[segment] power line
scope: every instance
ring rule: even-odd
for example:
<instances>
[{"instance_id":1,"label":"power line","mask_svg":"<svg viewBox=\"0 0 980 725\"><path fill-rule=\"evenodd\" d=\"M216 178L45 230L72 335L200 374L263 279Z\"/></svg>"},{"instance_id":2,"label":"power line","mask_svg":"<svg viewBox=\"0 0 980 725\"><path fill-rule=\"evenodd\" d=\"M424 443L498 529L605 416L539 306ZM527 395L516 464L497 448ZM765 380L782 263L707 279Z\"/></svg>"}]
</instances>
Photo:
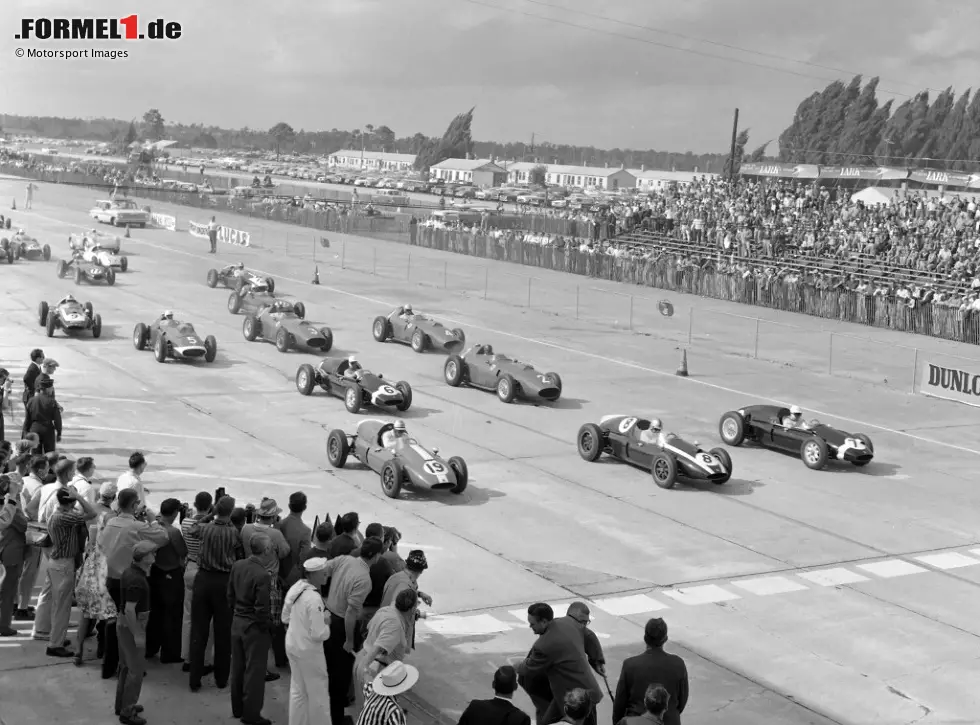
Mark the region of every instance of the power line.
<instances>
[{"instance_id":1,"label":"power line","mask_svg":"<svg viewBox=\"0 0 980 725\"><path fill-rule=\"evenodd\" d=\"M841 80L838 78L828 78L754 62L742 59L719 55L684 47L672 45L621 33L566 21L521 10L505 8L478 0L462 0L469 3L493 9L499 12L509 12L565 26L629 40L653 46L713 59L762 69L787 75L818 80L826 83L830 83ZM887 89L879 89L879 92L907 98L913 98L910 94Z\"/></svg>"},{"instance_id":2,"label":"power line","mask_svg":"<svg viewBox=\"0 0 980 725\"><path fill-rule=\"evenodd\" d=\"M629 22L601 15L578 10L537 0L523 0L525 2L571 13L585 16L616 24L660 34L679 38L693 42L706 44L735 51L798 64L851 76L866 75L855 71L838 68L780 55L733 45L717 41L691 36L677 32ZM890 80L890 82L909 87L918 87L914 83ZM928 88L924 89L942 93L941 89Z\"/></svg>"},{"instance_id":3,"label":"power line","mask_svg":"<svg viewBox=\"0 0 980 725\"><path fill-rule=\"evenodd\" d=\"M872 153L836 152L813 149L795 148L788 148L787 153L805 153L822 154L828 156L842 156L865 157L873 160L877 158L881 159L900 160L909 163L921 161L935 161L947 163L953 163L958 162L974 164L980 164L980 160L976 159L951 159L935 157L920 157L910 158L906 156Z\"/></svg>"}]
</instances>

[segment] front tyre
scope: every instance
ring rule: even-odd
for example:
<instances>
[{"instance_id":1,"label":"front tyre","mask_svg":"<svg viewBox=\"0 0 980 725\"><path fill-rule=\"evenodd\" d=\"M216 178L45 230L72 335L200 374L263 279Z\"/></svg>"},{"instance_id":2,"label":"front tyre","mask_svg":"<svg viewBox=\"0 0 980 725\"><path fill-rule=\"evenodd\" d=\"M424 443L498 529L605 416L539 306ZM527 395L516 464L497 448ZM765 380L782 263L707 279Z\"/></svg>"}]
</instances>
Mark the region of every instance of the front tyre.
<instances>
[{"instance_id":1,"label":"front tyre","mask_svg":"<svg viewBox=\"0 0 980 725\"><path fill-rule=\"evenodd\" d=\"M462 359L459 355L453 354L448 357L444 366L444 379L449 386L456 387L460 386L463 381L464 375L464 363Z\"/></svg>"},{"instance_id":2,"label":"front tyre","mask_svg":"<svg viewBox=\"0 0 980 725\"><path fill-rule=\"evenodd\" d=\"M218 281L218 274L216 269L210 269L207 274L207 283L208 287L213 288L217 287Z\"/></svg>"},{"instance_id":3,"label":"front tyre","mask_svg":"<svg viewBox=\"0 0 980 725\"><path fill-rule=\"evenodd\" d=\"M276 348L281 353L288 353L290 349L290 336L286 329L281 328L277 331L276 340Z\"/></svg>"},{"instance_id":4,"label":"front tyre","mask_svg":"<svg viewBox=\"0 0 980 725\"><path fill-rule=\"evenodd\" d=\"M458 495L463 493L467 487L468 483L468 468L464 459L458 456L454 456L447 461L448 465L452 469L456 479L456 485L450 489L451 493Z\"/></svg>"},{"instance_id":5,"label":"front tyre","mask_svg":"<svg viewBox=\"0 0 980 725\"><path fill-rule=\"evenodd\" d=\"M134 348L140 351L144 350L148 339L149 333L147 326L143 323L137 323L134 329L133 338Z\"/></svg>"},{"instance_id":6,"label":"front tyre","mask_svg":"<svg viewBox=\"0 0 980 725\"><path fill-rule=\"evenodd\" d=\"M806 466L813 470L818 470L822 469L826 466L829 454L827 444L821 439L813 438L802 442L800 450L800 455L801 459Z\"/></svg>"},{"instance_id":7,"label":"front tyre","mask_svg":"<svg viewBox=\"0 0 980 725\"><path fill-rule=\"evenodd\" d=\"M428 345L428 338L422 330L416 329L413 334L411 340L411 346L414 351L419 354L424 353Z\"/></svg>"},{"instance_id":8,"label":"front tyre","mask_svg":"<svg viewBox=\"0 0 980 725\"><path fill-rule=\"evenodd\" d=\"M499 399L505 403L512 403L516 398L517 393L514 378L509 374L503 374L498 380L496 387L496 392Z\"/></svg>"},{"instance_id":9,"label":"front tyre","mask_svg":"<svg viewBox=\"0 0 980 725\"><path fill-rule=\"evenodd\" d=\"M374 339L378 342L386 342L390 335L389 323L386 317L380 316L375 319L375 320L372 326L372 332Z\"/></svg>"},{"instance_id":10,"label":"front tyre","mask_svg":"<svg viewBox=\"0 0 980 725\"><path fill-rule=\"evenodd\" d=\"M333 341L333 334L331 329L327 327L323 327L320 331L321 336L325 339L325 343L321 350L323 353L327 353L332 349Z\"/></svg>"},{"instance_id":11,"label":"front tyre","mask_svg":"<svg viewBox=\"0 0 980 725\"><path fill-rule=\"evenodd\" d=\"M332 430L328 436L326 444L327 457L330 464L336 468L343 468L346 463L349 453L349 446L346 434L340 430Z\"/></svg>"},{"instance_id":12,"label":"front tyre","mask_svg":"<svg viewBox=\"0 0 980 725\"><path fill-rule=\"evenodd\" d=\"M94 339L98 339L101 337L102 327L102 319L100 314L95 314L93 319L92 326L92 334Z\"/></svg>"},{"instance_id":13,"label":"front tyre","mask_svg":"<svg viewBox=\"0 0 980 725\"><path fill-rule=\"evenodd\" d=\"M413 400L413 392L409 383L402 381L398 381L393 387L401 393L402 397L402 401L395 406L401 412L405 412L411 407Z\"/></svg>"},{"instance_id":14,"label":"front tyre","mask_svg":"<svg viewBox=\"0 0 980 725\"><path fill-rule=\"evenodd\" d=\"M298 392L302 395L307 396L311 395L315 384L315 373L313 367L308 364L303 364L298 368L296 376L296 385Z\"/></svg>"},{"instance_id":15,"label":"front tyre","mask_svg":"<svg viewBox=\"0 0 980 725\"><path fill-rule=\"evenodd\" d=\"M357 414L361 408L363 400L363 388L358 384L353 382L347 389L344 396L345 406L348 412L352 414Z\"/></svg>"},{"instance_id":16,"label":"front tyre","mask_svg":"<svg viewBox=\"0 0 980 725\"><path fill-rule=\"evenodd\" d=\"M400 464L396 461L392 460L385 464L380 474L380 478L382 490L387 497L395 499L399 497L401 491L403 472Z\"/></svg>"},{"instance_id":17,"label":"front tyre","mask_svg":"<svg viewBox=\"0 0 980 725\"><path fill-rule=\"evenodd\" d=\"M669 454L662 452L658 452L653 457L651 465L651 476L658 487L665 489L670 489L675 486L678 472L676 460Z\"/></svg>"},{"instance_id":18,"label":"front tyre","mask_svg":"<svg viewBox=\"0 0 980 725\"><path fill-rule=\"evenodd\" d=\"M167 344L163 335L159 333L154 346L154 357L158 363L164 363L167 356Z\"/></svg>"},{"instance_id":19,"label":"front tyre","mask_svg":"<svg viewBox=\"0 0 980 725\"><path fill-rule=\"evenodd\" d=\"M42 301L39 305L38 310L39 326L45 326L48 318L49 310L49 306L46 301Z\"/></svg>"},{"instance_id":20,"label":"front tyre","mask_svg":"<svg viewBox=\"0 0 980 725\"><path fill-rule=\"evenodd\" d=\"M717 458L722 464L726 470L726 474L724 478L717 479L712 482L718 485L723 485L729 481L733 472L733 467L731 458L728 452L722 448L714 448L709 451L709 453Z\"/></svg>"},{"instance_id":21,"label":"front tyre","mask_svg":"<svg viewBox=\"0 0 980 725\"><path fill-rule=\"evenodd\" d=\"M580 456L585 460L589 462L594 462L598 460L602 454L604 446L604 436L601 429L597 424L589 423L580 427L577 437L577 448Z\"/></svg>"},{"instance_id":22,"label":"front tyre","mask_svg":"<svg viewBox=\"0 0 980 725\"><path fill-rule=\"evenodd\" d=\"M213 363L216 358L217 348L216 338L210 335L205 338L204 344L205 346L205 361L208 363Z\"/></svg>"},{"instance_id":23,"label":"front tyre","mask_svg":"<svg viewBox=\"0 0 980 725\"><path fill-rule=\"evenodd\" d=\"M261 325L258 319L252 315L248 315L243 322L243 336L246 341L252 342L256 340L260 333Z\"/></svg>"}]
</instances>

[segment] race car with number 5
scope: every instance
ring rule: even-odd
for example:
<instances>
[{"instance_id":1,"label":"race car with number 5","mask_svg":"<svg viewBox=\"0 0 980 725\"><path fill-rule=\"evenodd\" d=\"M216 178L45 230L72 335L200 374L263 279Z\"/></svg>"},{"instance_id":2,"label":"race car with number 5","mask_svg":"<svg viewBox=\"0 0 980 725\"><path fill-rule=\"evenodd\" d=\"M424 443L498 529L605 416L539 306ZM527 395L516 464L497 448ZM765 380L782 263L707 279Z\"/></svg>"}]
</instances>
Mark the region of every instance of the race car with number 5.
<instances>
[{"instance_id":1,"label":"race car with number 5","mask_svg":"<svg viewBox=\"0 0 980 725\"><path fill-rule=\"evenodd\" d=\"M342 469L350 455L380 476L382 490L389 498L397 498L405 484L413 487L432 490L448 490L454 494L462 494L468 484L468 470L465 461L459 456L442 459L437 448L429 450L422 446L415 438L409 437L402 420L394 423L368 418L360 423L355 434L347 434L341 430L331 430L327 440L327 457L332 466Z\"/></svg>"},{"instance_id":2,"label":"race car with number 5","mask_svg":"<svg viewBox=\"0 0 980 725\"><path fill-rule=\"evenodd\" d=\"M173 319L173 315L169 311L150 324L139 323L135 326L133 336L134 347L141 351L148 347L152 348L156 361L162 363L168 359L187 360L198 360L203 358L208 364L215 361L217 350L216 338L210 335L203 338L198 334L192 324Z\"/></svg>"},{"instance_id":3,"label":"race car with number 5","mask_svg":"<svg viewBox=\"0 0 980 725\"><path fill-rule=\"evenodd\" d=\"M694 480L705 480L720 485L728 482L732 474L732 462L727 450L718 447L705 452L697 442L691 443L673 434L659 431L659 422L653 426L651 420L636 416L620 415L606 415L598 424L588 423L579 428L577 443L578 452L584 460L595 462L604 454L649 471L655 483L663 489L673 488L679 477Z\"/></svg>"},{"instance_id":4,"label":"race car with number 5","mask_svg":"<svg viewBox=\"0 0 980 725\"><path fill-rule=\"evenodd\" d=\"M309 364L303 364L297 369L296 380L297 391L306 396L311 395L315 387L319 386L329 394L343 399L347 410L352 414L358 413L363 407L370 406L386 408L394 408L401 412L408 411L412 402L412 387L405 381L390 383L380 374L375 374L361 368L355 358L325 358L315 368Z\"/></svg>"}]
</instances>

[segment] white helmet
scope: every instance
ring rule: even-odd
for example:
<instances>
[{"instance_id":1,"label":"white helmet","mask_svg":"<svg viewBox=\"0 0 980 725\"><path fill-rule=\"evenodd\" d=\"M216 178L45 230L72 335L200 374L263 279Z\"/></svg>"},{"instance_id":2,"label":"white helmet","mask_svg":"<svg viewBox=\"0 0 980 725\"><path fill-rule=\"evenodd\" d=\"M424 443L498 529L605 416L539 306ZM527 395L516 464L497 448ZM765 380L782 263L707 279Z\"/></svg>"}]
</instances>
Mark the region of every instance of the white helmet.
<instances>
[{"instance_id":1,"label":"white helmet","mask_svg":"<svg viewBox=\"0 0 980 725\"><path fill-rule=\"evenodd\" d=\"M349 356L348 360L348 364L351 365L357 364L357 360L356 357L352 355L353 356Z\"/></svg>"},{"instance_id":2,"label":"white helmet","mask_svg":"<svg viewBox=\"0 0 980 725\"><path fill-rule=\"evenodd\" d=\"M411 304L405 304L403 308L405 313L409 313L413 312L413 309Z\"/></svg>"},{"instance_id":3,"label":"white helmet","mask_svg":"<svg viewBox=\"0 0 980 725\"><path fill-rule=\"evenodd\" d=\"M397 420L394 424L394 430L403 432L406 431L406 426L403 420Z\"/></svg>"},{"instance_id":4,"label":"white helmet","mask_svg":"<svg viewBox=\"0 0 980 725\"><path fill-rule=\"evenodd\" d=\"M237 269L244 269L244 264L241 262L240 261L237 265Z\"/></svg>"},{"instance_id":5,"label":"white helmet","mask_svg":"<svg viewBox=\"0 0 980 725\"><path fill-rule=\"evenodd\" d=\"M790 414L795 417L798 417L802 415L802 411L800 407L796 405L790 406Z\"/></svg>"},{"instance_id":6,"label":"white helmet","mask_svg":"<svg viewBox=\"0 0 980 725\"><path fill-rule=\"evenodd\" d=\"M662 421L658 418L653 418L650 422L650 430L659 432L662 428Z\"/></svg>"},{"instance_id":7,"label":"white helmet","mask_svg":"<svg viewBox=\"0 0 980 725\"><path fill-rule=\"evenodd\" d=\"M162 317L165 319L173 319L173 312L170 310L165 310L163 313Z\"/></svg>"}]
</instances>

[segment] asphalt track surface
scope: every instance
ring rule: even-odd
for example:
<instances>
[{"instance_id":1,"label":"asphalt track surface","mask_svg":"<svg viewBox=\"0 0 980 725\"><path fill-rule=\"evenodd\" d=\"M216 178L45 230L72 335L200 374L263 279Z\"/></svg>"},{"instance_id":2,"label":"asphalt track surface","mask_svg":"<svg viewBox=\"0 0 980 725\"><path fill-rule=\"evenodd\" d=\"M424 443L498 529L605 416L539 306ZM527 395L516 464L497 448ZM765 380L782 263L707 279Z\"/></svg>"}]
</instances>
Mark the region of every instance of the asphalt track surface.
<instances>
[{"instance_id":1,"label":"asphalt track surface","mask_svg":"<svg viewBox=\"0 0 980 725\"><path fill-rule=\"evenodd\" d=\"M435 599L414 660L423 672L412 710L421 722L436 714L453 721L470 698L487 696L493 668L525 653L534 640L520 614L531 602L589 600L614 680L623 659L642 650L642 625L651 616L664 616L671 629L670 649L686 658L693 683L686 723L974 723L979 704L976 606L980 598L980 528L975 514L978 410L910 396L880 386L727 354L703 344L692 347L688 380L673 376L679 354L669 335L637 335L605 323L564 317L401 276L396 262L404 246L337 236L319 258L321 287L310 286L312 264L276 245L287 227L266 223L262 249L220 248L217 258L203 253L207 243L180 233L141 229L124 242L131 266L113 288L81 287L56 279L54 263L24 262L0 269L0 364L20 376L28 349L39 345L60 362L58 395L66 409L64 446L72 455L95 455L105 476L120 474L132 449L146 451L152 502L225 486L243 502L305 490L311 501L308 517L351 510L404 531L408 546L425 548L431 566L420 583ZM463 496L406 494L396 502L383 497L375 474L360 470L329 471L324 454L325 431L357 425L338 399L299 397L293 383L296 367L313 357L242 339L241 319L225 310L227 294L203 284L208 267L239 260L276 276L280 292L305 301L309 318L332 326L339 355L355 352L367 367L413 384L416 402L404 418L419 441L467 459L472 482ZM612 413L659 415L670 430L715 446L720 414L763 399L798 402L812 416L873 437L877 458L863 471L836 464L814 473L794 457L748 448L732 450L736 475L727 486L689 485L660 491L644 473L610 462L587 464L576 455L573 435L581 424ZM504 405L490 394L445 386L440 356L373 342L370 320L403 301L460 325L471 342L482 341L563 377L567 397L554 406ZM51 722L70 708L80 724L110 721L112 683L99 680L95 664L79 669L44 657L43 644L17 638L0 643L0 717L8 725ZM168 308L219 340L214 365L160 364L131 346L132 327ZM199 722L229 716L227 694L210 688L182 698L185 676L151 662L143 700L153 723ZM92 191L42 185L34 212L14 212L14 220L64 254L67 234L86 226ZM37 303L70 293L92 302L106 322L102 340L46 338L36 322ZM370 259L374 251L392 267L339 266L337 243ZM266 715L285 722L286 678L268 687ZM673 296L677 307L745 315L745 307ZM457 256L412 249L416 265L464 264ZM23 181L0 182L0 198L22 197ZM480 262L498 276L515 271L510 265ZM818 329L819 321L783 315L802 328ZM609 702L602 702L599 719L609 722ZM896 336L871 332L884 346Z\"/></svg>"}]
</instances>

